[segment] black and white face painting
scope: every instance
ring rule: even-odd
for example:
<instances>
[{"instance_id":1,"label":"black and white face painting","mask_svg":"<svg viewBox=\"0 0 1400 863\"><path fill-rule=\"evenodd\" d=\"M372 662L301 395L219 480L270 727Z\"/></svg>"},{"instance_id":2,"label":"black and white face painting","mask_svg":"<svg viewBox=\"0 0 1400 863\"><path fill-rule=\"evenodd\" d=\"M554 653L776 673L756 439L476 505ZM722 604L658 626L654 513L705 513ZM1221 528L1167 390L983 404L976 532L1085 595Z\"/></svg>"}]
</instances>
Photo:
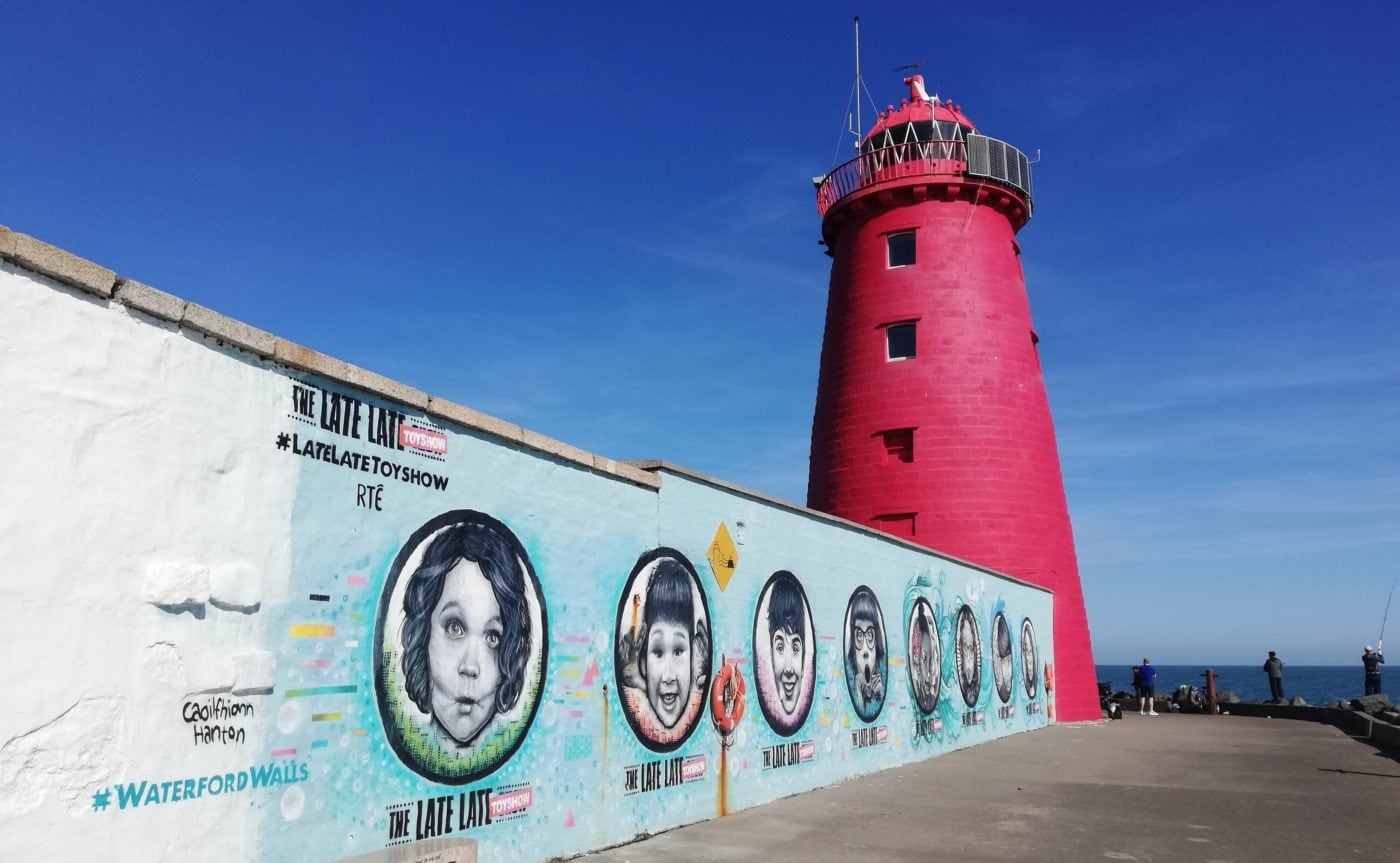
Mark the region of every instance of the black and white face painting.
<instances>
[{"instance_id":1,"label":"black and white face painting","mask_svg":"<svg viewBox=\"0 0 1400 863\"><path fill-rule=\"evenodd\" d=\"M1030 618L1025 618L1021 630L1021 648L1023 675L1023 684L1028 698L1035 698L1038 691L1039 669L1038 651L1034 628Z\"/></svg>"},{"instance_id":2,"label":"black and white face painting","mask_svg":"<svg viewBox=\"0 0 1400 863\"><path fill-rule=\"evenodd\" d=\"M885 702L887 673L887 654L885 630L881 608L872 590L862 585L854 591L848 604L845 629L845 663L849 696L857 714L863 721L870 722L878 716Z\"/></svg>"},{"instance_id":3,"label":"black and white face painting","mask_svg":"<svg viewBox=\"0 0 1400 863\"><path fill-rule=\"evenodd\" d=\"M956 625L955 655L959 686L965 703L970 708L974 708L977 704L981 687L982 673L982 647L980 639L980 630L974 613L968 605L963 605L958 614Z\"/></svg>"},{"instance_id":4,"label":"black and white face painting","mask_svg":"<svg viewBox=\"0 0 1400 863\"><path fill-rule=\"evenodd\" d=\"M500 766L520 743L539 703L547 654L547 618L540 586L523 545L505 524L481 512L458 510L439 515L417 530L400 549L387 578L376 622L376 693L390 746L411 769L442 784L462 784L480 778Z\"/></svg>"},{"instance_id":5,"label":"black and white face painting","mask_svg":"<svg viewBox=\"0 0 1400 863\"><path fill-rule=\"evenodd\" d=\"M771 728L780 735L789 736L801 727L811 707L815 685L816 648L811 613L804 590L796 577L789 571L778 571L771 576L760 595L754 619L753 652L759 705Z\"/></svg>"},{"instance_id":6,"label":"black and white face painting","mask_svg":"<svg viewBox=\"0 0 1400 863\"><path fill-rule=\"evenodd\" d=\"M936 707L941 688L942 652L937 623L931 604L926 599L920 598L914 602L907 625L907 654L911 688L918 710L926 716L932 714Z\"/></svg>"},{"instance_id":7,"label":"black and white face painting","mask_svg":"<svg viewBox=\"0 0 1400 863\"><path fill-rule=\"evenodd\" d=\"M702 715L712 671L711 632L707 601L693 564L676 549L658 548L643 554L634 567L619 603L615 645L618 692L624 714L638 739L651 750L665 753L681 746L695 729Z\"/></svg>"},{"instance_id":8,"label":"black and white face painting","mask_svg":"<svg viewBox=\"0 0 1400 863\"><path fill-rule=\"evenodd\" d=\"M1013 669L1012 636L1004 613L998 612L994 619L994 637L993 678L998 697L1004 703L1009 702L1012 690Z\"/></svg>"}]
</instances>

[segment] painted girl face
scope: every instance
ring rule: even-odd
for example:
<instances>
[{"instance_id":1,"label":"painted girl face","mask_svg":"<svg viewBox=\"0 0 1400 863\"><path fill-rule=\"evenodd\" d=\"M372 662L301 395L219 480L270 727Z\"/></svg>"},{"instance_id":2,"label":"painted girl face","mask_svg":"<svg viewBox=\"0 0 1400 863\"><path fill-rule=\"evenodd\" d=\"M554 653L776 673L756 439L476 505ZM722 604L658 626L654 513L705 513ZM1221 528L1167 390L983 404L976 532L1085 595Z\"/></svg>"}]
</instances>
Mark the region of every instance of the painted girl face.
<instances>
[{"instance_id":1,"label":"painted girl face","mask_svg":"<svg viewBox=\"0 0 1400 863\"><path fill-rule=\"evenodd\" d=\"M434 717L453 739L462 744L470 743L496 714L496 691L501 679L498 653L504 632L499 604L491 586L476 562L462 560L446 575L440 600L432 612L428 656L432 690L431 700Z\"/></svg>"},{"instance_id":2,"label":"painted girl face","mask_svg":"<svg viewBox=\"0 0 1400 863\"><path fill-rule=\"evenodd\" d=\"M854 664L859 682L869 684L878 672L876 668L876 646L877 622L866 617L859 616L852 619L852 640L855 647Z\"/></svg>"},{"instance_id":3,"label":"painted girl face","mask_svg":"<svg viewBox=\"0 0 1400 863\"><path fill-rule=\"evenodd\" d=\"M647 697L656 716L667 729L674 727L680 718L689 700L693 674L692 667L691 632L689 627L667 620L655 620L648 629L644 670Z\"/></svg>"},{"instance_id":4,"label":"painted girl face","mask_svg":"<svg viewBox=\"0 0 1400 863\"><path fill-rule=\"evenodd\" d=\"M790 715L796 711L799 699L802 668L804 657L802 635L785 628L779 628L773 632L770 646L773 674L783 711Z\"/></svg>"}]
</instances>

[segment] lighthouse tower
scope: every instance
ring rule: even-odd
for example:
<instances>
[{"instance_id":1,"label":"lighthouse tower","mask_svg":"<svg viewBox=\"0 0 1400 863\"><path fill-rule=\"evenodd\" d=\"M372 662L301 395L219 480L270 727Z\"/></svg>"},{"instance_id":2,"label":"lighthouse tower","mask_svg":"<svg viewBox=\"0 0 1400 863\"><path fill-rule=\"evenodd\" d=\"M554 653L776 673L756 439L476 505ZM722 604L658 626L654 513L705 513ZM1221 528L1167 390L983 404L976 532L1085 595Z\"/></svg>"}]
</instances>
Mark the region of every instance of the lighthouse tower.
<instances>
[{"instance_id":1,"label":"lighthouse tower","mask_svg":"<svg viewBox=\"0 0 1400 863\"><path fill-rule=\"evenodd\" d=\"M810 458L809 506L1035 583L1054 591L1055 698L1059 720L1074 721L1100 717L1090 639L1051 415L1041 370L1016 235L1033 213L1030 167L1024 154L1002 141L982 135L959 106L929 96L919 75L907 79L909 98L883 112L860 144L859 155L818 181L817 197L825 246L833 259Z\"/></svg>"}]
</instances>

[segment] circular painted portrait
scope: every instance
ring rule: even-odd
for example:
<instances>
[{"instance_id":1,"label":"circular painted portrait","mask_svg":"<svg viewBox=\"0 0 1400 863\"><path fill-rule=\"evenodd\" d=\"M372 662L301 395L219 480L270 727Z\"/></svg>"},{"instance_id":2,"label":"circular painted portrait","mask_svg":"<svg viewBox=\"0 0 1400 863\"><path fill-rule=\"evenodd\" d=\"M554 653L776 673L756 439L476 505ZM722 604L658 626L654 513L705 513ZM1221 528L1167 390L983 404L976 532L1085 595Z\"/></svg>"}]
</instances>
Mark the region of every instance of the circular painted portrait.
<instances>
[{"instance_id":1,"label":"circular painted portrait","mask_svg":"<svg viewBox=\"0 0 1400 863\"><path fill-rule=\"evenodd\" d=\"M466 784L497 770L521 744L539 704L547 655L547 617L540 584L522 544L502 522L479 512L460 510L441 514L416 530L396 555L384 584L377 615L374 650L376 696L389 745L407 766L429 779L446 784Z\"/></svg>"},{"instance_id":2,"label":"circular painted portrait","mask_svg":"<svg viewBox=\"0 0 1400 863\"><path fill-rule=\"evenodd\" d=\"M1023 684L1028 698L1035 698L1038 692L1039 676L1038 648L1034 628L1030 618L1025 618L1021 630L1021 647L1023 679Z\"/></svg>"},{"instance_id":3,"label":"circular painted portrait","mask_svg":"<svg viewBox=\"0 0 1400 863\"><path fill-rule=\"evenodd\" d=\"M712 671L711 622L705 595L693 564L679 550L659 548L643 554L634 567L619 602L616 635L616 680L623 712L637 737L648 748L659 753L678 749L690 736L702 717Z\"/></svg>"},{"instance_id":4,"label":"circular painted portrait","mask_svg":"<svg viewBox=\"0 0 1400 863\"><path fill-rule=\"evenodd\" d=\"M957 614L955 634L955 656L958 681L962 696L967 707L972 708L976 706L981 687L982 675L982 647L980 639L980 630L974 613L969 605L963 605Z\"/></svg>"},{"instance_id":5,"label":"circular painted portrait","mask_svg":"<svg viewBox=\"0 0 1400 863\"><path fill-rule=\"evenodd\" d=\"M845 668L849 695L859 719L868 722L875 720L883 708L886 695L887 663L887 648L884 622L879 602L871 589L862 585L854 591L848 603L845 619Z\"/></svg>"},{"instance_id":6,"label":"circular painted portrait","mask_svg":"<svg viewBox=\"0 0 1400 863\"><path fill-rule=\"evenodd\" d=\"M760 594L755 613L753 639L754 675L759 696L759 705L771 728L780 735L789 736L797 732L805 722L812 704L815 685L816 652L811 612L803 586L790 571L778 571L771 576Z\"/></svg>"},{"instance_id":7,"label":"circular painted portrait","mask_svg":"<svg viewBox=\"0 0 1400 863\"><path fill-rule=\"evenodd\" d=\"M993 681L999 699L1004 703L1008 703L1011 697L1013 682L1013 653L1012 638L1007 620L1004 613L998 611L993 622Z\"/></svg>"},{"instance_id":8,"label":"circular painted portrait","mask_svg":"<svg viewBox=\"0 0 1400 863\"><path fill-rule=\"evenodd\" d=\"M932 714L936 708L941 689L942 651L937 621L932 607L927 599L919 598L914 602L907 623L907 651L909 680L914 700L920 712L926 716Z\"/></svg>"}]
</instances>

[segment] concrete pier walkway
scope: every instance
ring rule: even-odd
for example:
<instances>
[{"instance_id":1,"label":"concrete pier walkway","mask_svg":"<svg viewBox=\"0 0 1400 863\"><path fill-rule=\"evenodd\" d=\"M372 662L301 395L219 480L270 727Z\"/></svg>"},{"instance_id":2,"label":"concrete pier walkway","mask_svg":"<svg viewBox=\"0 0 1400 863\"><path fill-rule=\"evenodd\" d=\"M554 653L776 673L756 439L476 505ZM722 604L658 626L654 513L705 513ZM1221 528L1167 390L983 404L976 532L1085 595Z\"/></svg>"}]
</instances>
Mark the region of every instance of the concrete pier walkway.
<instances>
[{"instance_id":1,"label":"concrete pier walkway","mask_svg":"<svg viewBox=\"0 0 1400 863\"><path fill-rule=\"evenodd\" d=\"M592 863L762 860L774 863L851 863L855 861L1204 861L1208 863L1262 861L1400 860L1400 763L1332 726L1310 722L1228 716L1164 715L1146 718L1132 712L1122 721L1060 726L1016 736L761 806L581 858Z\"/></svg>"}]
</instances>

